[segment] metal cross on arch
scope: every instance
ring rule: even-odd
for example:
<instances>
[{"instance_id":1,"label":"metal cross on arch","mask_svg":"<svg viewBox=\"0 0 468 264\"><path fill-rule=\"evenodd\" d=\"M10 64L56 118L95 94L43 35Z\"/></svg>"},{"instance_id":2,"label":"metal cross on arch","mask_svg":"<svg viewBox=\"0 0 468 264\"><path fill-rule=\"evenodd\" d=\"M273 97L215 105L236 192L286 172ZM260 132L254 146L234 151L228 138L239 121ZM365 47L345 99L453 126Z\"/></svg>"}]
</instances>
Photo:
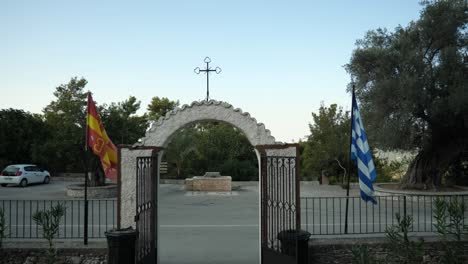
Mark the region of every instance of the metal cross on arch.
<instances>
[{"instance_id":1,"label":"metal cross on arch","mask_svg":"<svg viewBox=\"0 0 468 264\"><path fill-rule=\"evenodd\" d=\"M198 67L195 68L194 71L196 74L200 74L200 72L205 72L207 77L207 90L206 101L210 100L209 99L209 74L210 72L214 72L217 74L221 73L221 68L219 67L214 68L216 69L212 69L208 66L211 61L212 60L208 57L207 56L204 60L205 64L206 62L206 67L205 69L201 69Z\"/></svg>"}]
</instances>

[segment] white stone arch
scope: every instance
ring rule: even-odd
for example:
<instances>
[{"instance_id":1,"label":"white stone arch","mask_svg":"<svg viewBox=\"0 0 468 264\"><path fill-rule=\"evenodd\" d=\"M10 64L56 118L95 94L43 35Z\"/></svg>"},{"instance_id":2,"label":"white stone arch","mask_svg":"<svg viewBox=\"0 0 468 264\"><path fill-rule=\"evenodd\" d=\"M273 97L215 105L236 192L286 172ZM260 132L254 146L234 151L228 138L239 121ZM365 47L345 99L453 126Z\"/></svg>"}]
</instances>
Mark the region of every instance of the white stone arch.
<instances>
[{"instance_id":1,"label":"white stone arch","mask_svg":"<svg viewBox=\"0 0 468 264\"><path fill-rule=\"evenodd\" d=\"M253 146L276 144L275 138L271 136L271 132L267 129L263 123L257 123L256 119L251 117L248 112L244 112L238 108L234 108L231 104L224 102L212 100L208 101L197 101L193 102L189 105L185 105L167 113L166 116L162 117L157 121L150 124L145 136L137 146L149 146L165 148L170 141L175 132L184 127L190 124L203 121L218 121L228 123L241 130Z\"/></svg>"},{"instance_id":2,"label":"white stone arch","mask_svg":"<svg viewBox=\"0 0 468 264\"><path fill-rule=\"evenodd\" d=\"M249 112L244 112L238 108L234 108L231 104L220 101L211 100L207 101L196 101L169 112L166 115L155 122L151 122L144 138L132 146L119 146L119 162L120 166L118 178L118 227L122 227L135 226L136 202L135 204L136 184L136 161L138 156L151 156L158 155L158 168L165 149L177 131L191 124L206 121L217 121L229 124L241 130L255 150L258 159L259 189L261 185L261 168L260 163L262 154L268 156L284 156L297 157L297 144L285 144L280 142L276 142L270 131L266 129L264 123L258 123L256 119L250 116ZM157 181L155 188L159 188L159 182L160 176L158 170ZM158 240L157 252L159 264L159 238ZM261 199L261 192L259 192L259 202ZM259 207L259 215L262 214ZM259 226L262 224L259 218ZM261 240L259 232L259 242ZM261 258L261 252L259 252Z\"/></svg>"}]
</instances>

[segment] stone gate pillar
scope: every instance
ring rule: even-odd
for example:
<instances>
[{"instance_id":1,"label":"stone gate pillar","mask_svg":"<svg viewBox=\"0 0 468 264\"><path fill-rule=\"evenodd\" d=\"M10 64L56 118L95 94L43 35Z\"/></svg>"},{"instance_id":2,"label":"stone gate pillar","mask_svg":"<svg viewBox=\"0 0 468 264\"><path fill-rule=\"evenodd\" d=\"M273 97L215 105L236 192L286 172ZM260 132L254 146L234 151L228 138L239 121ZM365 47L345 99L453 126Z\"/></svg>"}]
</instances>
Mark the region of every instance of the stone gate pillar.
<instances>
[{"instance_id":1,"label":"stone gate pillar","mask_svg":"<svg viewBox=\"0 0 468 264\"><path fill-rule=\"evenodd\" d=\"M118 228L125 228L131 226L135 228L136 202L136 189L137 157L151 156L155 154L156 148L140 147L119 146L119 161L120 167L118 173L118 190L117 201L118 211L117 222Z\"/></svg>"}]
</instances>

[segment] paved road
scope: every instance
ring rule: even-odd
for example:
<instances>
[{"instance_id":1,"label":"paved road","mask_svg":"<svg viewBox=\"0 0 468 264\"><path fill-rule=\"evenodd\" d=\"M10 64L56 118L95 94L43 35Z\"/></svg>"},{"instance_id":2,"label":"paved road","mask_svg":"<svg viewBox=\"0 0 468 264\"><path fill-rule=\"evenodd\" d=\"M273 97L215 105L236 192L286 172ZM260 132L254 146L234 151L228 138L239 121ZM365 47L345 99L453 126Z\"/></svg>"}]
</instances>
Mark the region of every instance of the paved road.
<instances>
[{"instance_id":1,"label":"paved road","mask_svg":"<svg viewBox=\"0 0 468 264\"><path fill-rule=\"evenodd\" d=\"M6 187L0 187L0 200L16 200L20 199L23 200L38 199L42 200L55 199L70 199L66 195L66 186L73 184L76 184L76 182L64 181L56 181L52 180L49 184L39 184L29 185L24 188L17 186L10 185Z\"/></svg>"}]
</instances>

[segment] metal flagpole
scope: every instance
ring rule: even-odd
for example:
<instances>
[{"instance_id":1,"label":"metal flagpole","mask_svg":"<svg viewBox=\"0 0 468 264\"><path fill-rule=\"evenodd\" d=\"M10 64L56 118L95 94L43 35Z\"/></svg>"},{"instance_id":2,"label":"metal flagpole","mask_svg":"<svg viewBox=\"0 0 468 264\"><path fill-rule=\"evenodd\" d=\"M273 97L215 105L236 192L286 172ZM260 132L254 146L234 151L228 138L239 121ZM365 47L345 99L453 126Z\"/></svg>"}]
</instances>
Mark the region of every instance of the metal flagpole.
<instances>
[{"instance_id":1,"label":"metal flagpole","mask_svg":"<svg viewBox=\"0 0 468 264\"><path fill-rule=\"evenodd\" d=\"M88 245L88 201L87 197L88 179L88 167L89 163L88 158L88 117L89 113L90 97L90 93L88 90L87 97L87 106L86 115L85 136L85 178L84 199L84 229L83 227L84 233L84 245Z\"/></svg>"},{"instance_id":2,"label":"metal flagpole","mask_svg":"<svg viewBox=\"0 0 468 264\"><path fill-rule=\"evenodd\" d=\"M346 199L345 220L345 224L344 231L346 235L348 232L348 221L349 201L349 191L350 187L351 167L351 154L352 134L352 124L354 116L354 112L353 105L355 94L355 85L353 81L352 84L352 94L351 113L350 134L349 154L348 167L348 173L347 184Z\"/></svg>"}]
</instances>

